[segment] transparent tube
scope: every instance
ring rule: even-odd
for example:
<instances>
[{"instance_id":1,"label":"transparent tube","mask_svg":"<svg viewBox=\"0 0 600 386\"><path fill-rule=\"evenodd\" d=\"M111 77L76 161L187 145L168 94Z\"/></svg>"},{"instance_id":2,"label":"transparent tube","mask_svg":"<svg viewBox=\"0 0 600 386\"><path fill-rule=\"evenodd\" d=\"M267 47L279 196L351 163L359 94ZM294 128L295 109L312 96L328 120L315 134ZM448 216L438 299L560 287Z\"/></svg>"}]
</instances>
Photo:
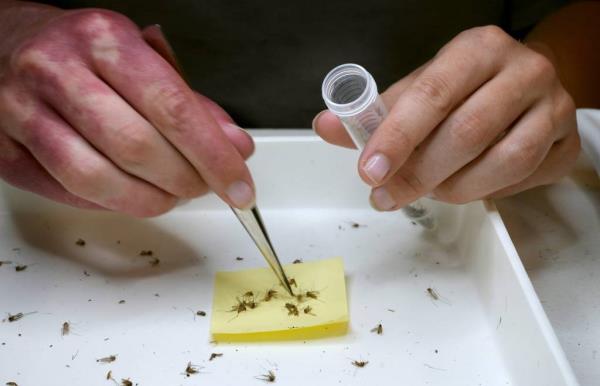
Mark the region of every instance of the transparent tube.
<instances>
[{"instance_id":1,"label":"transparent tube","mask_svg":"<svg viewBox=\"0 0 600 386\"><path fill-rule=\"evenodd\" d=\"M387 115L387 109L378 93L377 86L372 76L362 66L355 64L344 64L336 67L327 74L322 85L322 96L329 110L337 115L359 150L363 150L368 140ZM435 229L435 222L428 207L420 199L401 209L407 216L428 229Z\"/></svg>"}]
</instances>

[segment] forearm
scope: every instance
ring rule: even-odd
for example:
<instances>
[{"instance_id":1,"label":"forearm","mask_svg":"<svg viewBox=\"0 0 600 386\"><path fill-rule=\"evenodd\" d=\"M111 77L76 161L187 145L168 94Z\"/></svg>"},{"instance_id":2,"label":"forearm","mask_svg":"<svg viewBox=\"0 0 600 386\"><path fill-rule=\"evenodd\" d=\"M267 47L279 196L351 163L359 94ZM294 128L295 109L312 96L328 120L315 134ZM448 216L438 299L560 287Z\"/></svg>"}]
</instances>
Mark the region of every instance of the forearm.
<instances>
[{"instance_id":1,"label":"forearm","mask_svg":"<svg viewBox=\"0 0 600 386\"><path fill-rule=\"evenodd\" d=\"M526 39L527 44L548 57L555 65L558 71L560 79L575 101L577 107L585 107L600 108L600 50L598 44L600 40L600 2L594 1L587 2L577 2L565 7L546 18L536 26Z\"/></svg>"},{"instance_id":2,"label":"forearm","mask_svg":"<svg viewBox=\"0 0 600 386\"><path fill-rule=\"evenodd\" d=\"M37 3L29 2L6 0L0 0L0 73L16 44L29 34L39 29L36 27L45 22L58 13L63 11L57 8Z\"/></svg>"}]
</instances>

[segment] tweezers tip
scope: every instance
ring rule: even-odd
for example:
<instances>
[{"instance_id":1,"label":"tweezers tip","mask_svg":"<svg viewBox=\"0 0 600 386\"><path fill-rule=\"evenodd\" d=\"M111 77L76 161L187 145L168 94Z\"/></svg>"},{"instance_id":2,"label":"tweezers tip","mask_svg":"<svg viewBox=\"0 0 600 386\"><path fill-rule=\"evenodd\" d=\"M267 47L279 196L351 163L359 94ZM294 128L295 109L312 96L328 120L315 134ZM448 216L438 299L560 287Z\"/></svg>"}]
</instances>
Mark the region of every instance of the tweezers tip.
<instances>
[{"instance_id":1,"label":"tweezers tip","mask_svg":"<svg viewBox=\"0 0 600 386\"><path fill-rule=\"evenodd\" d=\"M290 284L286 277L283 282L285 288L292 297L294 296L294 294Z\"/></svg>"}]
</instances>

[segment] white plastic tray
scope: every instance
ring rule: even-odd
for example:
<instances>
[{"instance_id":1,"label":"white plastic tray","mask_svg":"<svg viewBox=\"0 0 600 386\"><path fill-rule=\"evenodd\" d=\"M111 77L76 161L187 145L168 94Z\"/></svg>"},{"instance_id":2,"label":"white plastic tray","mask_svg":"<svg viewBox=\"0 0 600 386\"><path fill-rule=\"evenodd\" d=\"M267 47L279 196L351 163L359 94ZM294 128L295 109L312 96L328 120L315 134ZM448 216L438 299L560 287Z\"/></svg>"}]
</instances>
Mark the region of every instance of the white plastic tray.
<instances>
[{"instance_id":1,"label":"white plastic tray","mask_svg":"<svg viewBox=\"0 0 600 386\"><path fill-rule=\"evenodd\" d=\"M257 152L250 162L258 189L260 207L272 240L283 262L344 256L352 329L347 336L316 341L267 344L212 344L208 331L209 317L194 316L196 310L210 312L213 278L215 271L249 268L265 264L230 210L211 196L182 205L167 215L151 220L137 220L110 213L84 212L54 204L3 185L0 200L0 259L28 265L27 270L17 273L11 265L0 266L0 313L35 312L14 323L0 323L0 385L11 380L21 385L106 385L109 369L115 378L129 378L140 385L241 385L262 384L254 377L273 369L280 385L526 385L561 386L578 384L493 204L478 202L463 206L433 205L440 224L436 235L429 235L398 213L375 213L367 204L368 191L355 173L356 153L326 145L307 132L257 133ZM154 268L138 253L151 248L162 262ZM200 373L187 378L183 373L188 361L203 367ZM118 356L113 364L98 364L95 359L114 354ZM61 337L62 322L70 321L72 333ZM384 324L382 337L369 331L378 323ZM430 286L441 296L435 301L425 292ZM352 367L351 360L369 361L365 368ZM211 352L224 353L223 357L208 361ZM74 245L78 237L87 241L85 248Z\"/></svg>"}]
</instances>

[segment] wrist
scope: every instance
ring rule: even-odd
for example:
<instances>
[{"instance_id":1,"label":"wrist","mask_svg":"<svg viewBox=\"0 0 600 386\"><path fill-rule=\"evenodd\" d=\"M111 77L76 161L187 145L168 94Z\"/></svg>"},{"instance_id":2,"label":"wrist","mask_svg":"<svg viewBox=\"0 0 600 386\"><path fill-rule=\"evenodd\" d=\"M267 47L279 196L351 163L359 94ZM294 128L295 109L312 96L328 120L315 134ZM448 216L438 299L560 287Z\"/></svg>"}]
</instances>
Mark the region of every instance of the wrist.
<instances>
[{"instance_id":1,"label":"wrist","mask_svg":"<svg viewBox=\"0 0 600 386\"><path fill-rule=\"evenodd\" d=\"M558 71L558 58L553 49L549 45L544 42L537 40L528 40L526 39L524 43L530 49L542 55L548 59L554 66Z\"/></svg>"}]
</instances>

